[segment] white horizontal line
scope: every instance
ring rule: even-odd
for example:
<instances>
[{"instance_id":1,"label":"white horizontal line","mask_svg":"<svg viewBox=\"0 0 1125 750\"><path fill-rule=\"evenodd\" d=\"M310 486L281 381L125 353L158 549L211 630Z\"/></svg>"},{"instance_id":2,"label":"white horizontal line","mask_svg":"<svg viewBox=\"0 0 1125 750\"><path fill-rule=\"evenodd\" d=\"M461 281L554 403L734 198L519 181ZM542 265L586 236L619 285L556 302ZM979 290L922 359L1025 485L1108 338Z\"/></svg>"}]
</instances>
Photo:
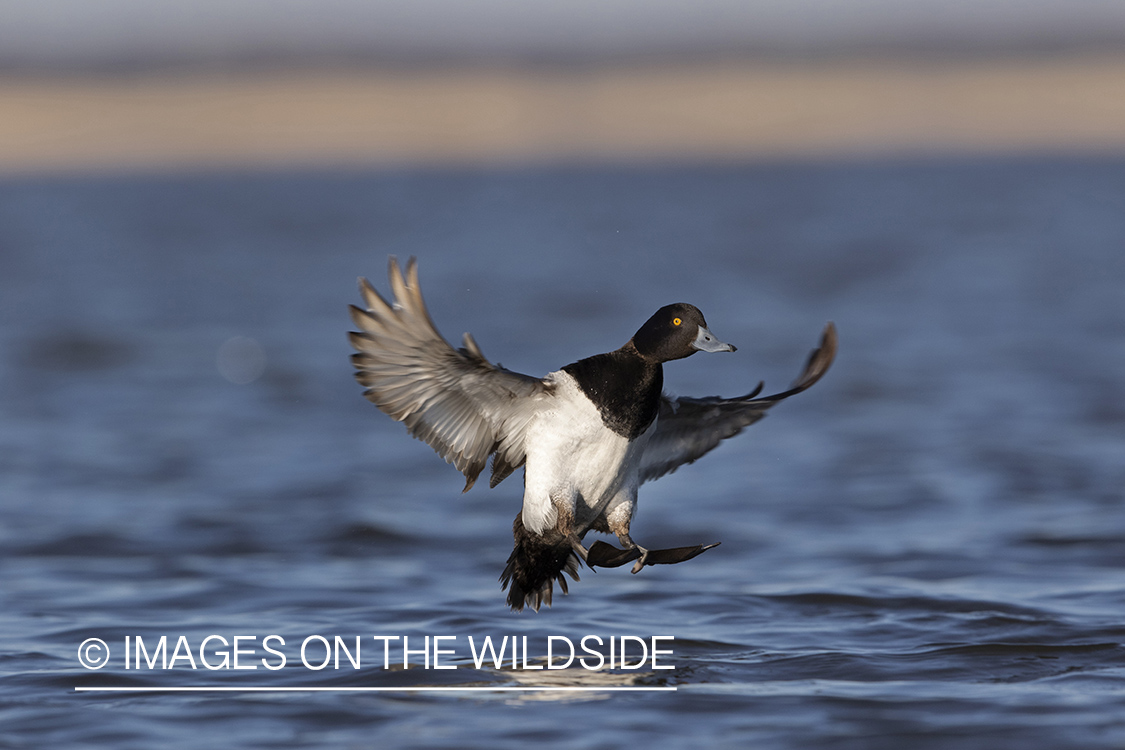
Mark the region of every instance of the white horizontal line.
<instances>
[{"instance_id":1,"label":"white horizontal line","mask_svg":"<svg viewBox=\"0 0 1125 750\"><path fill-rule=\"evenodd\" d=\"M505 686L445 686L377 687L330 687L206 686L149 687L105 686L103 687L75 687L75 692L498 692L605 692L609 691L626 692L673 692L678 689L674 686L663 687L651 686L612 686L596 687L574 686L525 686L521 687Z\"/></svg>"}]
</instances>

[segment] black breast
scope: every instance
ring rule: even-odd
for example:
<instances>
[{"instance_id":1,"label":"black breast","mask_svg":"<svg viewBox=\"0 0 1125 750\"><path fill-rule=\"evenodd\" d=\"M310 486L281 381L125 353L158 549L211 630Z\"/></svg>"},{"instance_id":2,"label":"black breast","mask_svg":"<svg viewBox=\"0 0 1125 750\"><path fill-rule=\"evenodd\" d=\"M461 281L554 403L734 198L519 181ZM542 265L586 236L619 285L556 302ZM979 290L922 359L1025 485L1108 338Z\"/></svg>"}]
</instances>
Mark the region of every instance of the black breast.
<instances>
[{"instance_id":1,"label":"black breast","mask_svg":"<svg viewBox=\"0 0 1125 750\"><path fill-rule=\"evenodd\" d=\"M624 349L587 358L566 366L562 369L574 378L584 393L597 407L605 425L616 433L630 439L636 438L645 431L657 415L662 388L662 366L658 363L648 362L635 353Z\"/></svg>"}]
</instances>

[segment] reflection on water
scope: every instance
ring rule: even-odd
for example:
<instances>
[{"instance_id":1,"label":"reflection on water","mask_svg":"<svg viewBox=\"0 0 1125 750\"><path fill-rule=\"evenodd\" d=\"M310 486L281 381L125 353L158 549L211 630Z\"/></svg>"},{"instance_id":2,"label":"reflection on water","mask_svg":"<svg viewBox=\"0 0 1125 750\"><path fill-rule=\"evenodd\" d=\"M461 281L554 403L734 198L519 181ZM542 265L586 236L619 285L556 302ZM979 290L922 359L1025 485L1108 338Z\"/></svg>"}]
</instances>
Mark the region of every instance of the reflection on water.
<instances>
[{"instance_id":1,"label":"reflection on water","mask_svg":"<svg viewBox=\"0 0 1125 750\"><path fill-rule=\"evenodd\" d=\"M1125 740L1119 716L1125 656L1123 565L1125 461L1125 162L1020 161L266 175L11 181L0 185L0 319L3 683L5 734L18 744L197 747L202 740L291 747L306 737L407 747L522 746L528 741L585 747L691 737L693 742L786 747L1119 747ZM416 255L434 321L451 340L470 329L490 358L533 375L620 344L660 304L692 301L737 354L670 363L665 382L674 393L735 395L759 381L780 388L796 373L826 319L840 328L840 358L824 380L703 460L642 489L634 536L651 548L722 540L708 556L666 569L587 571L540 615L508 613L498 583L522 489L518 479L461 496L458 474L363 400L348 363L346 303L356 301L355 276L381 280L387 254ZM293 660L304 636L456 636L457 670L377 668L232 672L81 670L73 653L84 638L189 638L283 635ZM676 636L672 672L473 669L466 638L581 636ZM103 684L337 686L676 685L676 693L474 696L435 694L74 695L73 687ZM567 714L542 709L567 700Z\"/></svg>"}]
</instances>

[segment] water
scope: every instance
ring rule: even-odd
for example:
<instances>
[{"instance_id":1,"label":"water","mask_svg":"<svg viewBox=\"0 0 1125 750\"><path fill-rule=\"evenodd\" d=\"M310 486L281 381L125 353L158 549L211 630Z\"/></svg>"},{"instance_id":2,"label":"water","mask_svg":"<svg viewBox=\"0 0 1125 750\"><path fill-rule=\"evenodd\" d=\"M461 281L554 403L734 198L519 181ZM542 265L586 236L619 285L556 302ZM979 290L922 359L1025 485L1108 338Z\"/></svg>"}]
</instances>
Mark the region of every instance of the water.
<instances>
[{"instance_id":1,"label":"water","mask_svg":"<svg viewBox=\"0 0 1125 750\"><path fill-rule=\"evenodd\" d=\"M0 184L0 503L0 739L10 747L370 746L389 747L616 747L645 741L741 748L1104 748L1125 746L1125 160L1006 160L592 168L13 179ZM764 378L769 389L787 385L828 319L840 328L840 357L823 381L696 464L643 488L633 536L653 547L722 541L724 545L684 565L590 573L541 613L510 614L498 585L521 492L519 477L460 496L460 475L363 400L349 372L346 309L361 273L384 289L386 255L418 256L432 315L448 339L470 329L490 358L535 375L622 343L656 307L679 299L700 305L716 335L740 347L735 355L698 356L666 367L666 385L676 393L736 395ZM527 636L534 667L550 636L586 636L674 636L671 670L476 670L467 638ZM185 637L194 650L209 635L255 635L257 665L266 634L283 635L289 663L282 670L124 669L124 638ZM676 692L482 693L76 693L74 687L119 686L676 686ZM447 636L454 670L384 668L374 635ZM299 643L311 634L364 638L362 669L311 671L299 663ZM107 669L83 670L75 651L89 637L103 638L113 654ZM230 383L219 371L220 349L246 367Z\"/></svg>"}]
</instances>

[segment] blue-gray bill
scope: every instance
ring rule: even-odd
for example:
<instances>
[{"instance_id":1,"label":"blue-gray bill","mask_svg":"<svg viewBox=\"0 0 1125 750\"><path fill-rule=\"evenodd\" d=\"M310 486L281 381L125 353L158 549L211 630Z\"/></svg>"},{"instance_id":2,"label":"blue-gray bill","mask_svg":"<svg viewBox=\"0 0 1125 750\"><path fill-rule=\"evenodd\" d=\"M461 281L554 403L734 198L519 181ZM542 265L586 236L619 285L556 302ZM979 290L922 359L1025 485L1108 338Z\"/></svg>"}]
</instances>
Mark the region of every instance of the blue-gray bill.
<instances>
[{"instance_id":1,"label":"blue-gray bill","mask_svg":"<svg viewBox=\"0 0 1125 750\"><path fill-rule=\"evenodd\" d=\"M711 333L709 329L705 326L699 326L697 335L692 344L695 349L705 352L722 352L726 351L733 352L738 350L735 346L721 341Z\"/></svg>"}]
</instances>

